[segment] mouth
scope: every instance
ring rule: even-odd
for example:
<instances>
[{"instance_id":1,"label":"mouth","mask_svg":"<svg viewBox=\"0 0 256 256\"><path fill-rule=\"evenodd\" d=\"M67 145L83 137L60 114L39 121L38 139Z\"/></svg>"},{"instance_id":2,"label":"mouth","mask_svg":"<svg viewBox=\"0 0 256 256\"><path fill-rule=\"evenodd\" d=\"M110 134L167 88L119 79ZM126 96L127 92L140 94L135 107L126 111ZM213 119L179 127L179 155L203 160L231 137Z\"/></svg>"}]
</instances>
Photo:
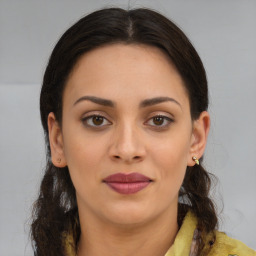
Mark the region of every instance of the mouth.
<instances>
[{"instance_id":1,"label":"mouth","mask_svg":"<svg viewBox=\"0 0 256 256\"><path fill-rule=\"evenodd\" d=\"M139 173L131 173L127 174L123 173L116 173L105 178L103 181L108 186L115 191L121 194L133 194L138 192L142 190L148 186L152 181L150 178Z\"/></svg>"}]
</instances>

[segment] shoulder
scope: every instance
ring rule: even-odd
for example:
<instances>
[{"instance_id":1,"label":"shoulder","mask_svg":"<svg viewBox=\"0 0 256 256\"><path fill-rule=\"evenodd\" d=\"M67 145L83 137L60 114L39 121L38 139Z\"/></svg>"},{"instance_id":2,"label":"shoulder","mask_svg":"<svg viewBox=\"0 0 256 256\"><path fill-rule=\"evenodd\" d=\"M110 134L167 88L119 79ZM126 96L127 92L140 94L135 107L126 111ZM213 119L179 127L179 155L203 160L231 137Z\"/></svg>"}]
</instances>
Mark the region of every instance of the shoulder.
<instances>
[{"instance_id":1,"label":"shoulder","mask_svg":"<svg viewBox=\"0 0 256 256\"><path fill-rule=\"evenodd\" d=\"M256 251L253 250L246 246L245 244L238 240L232 238L228 236L224 233L217 231L216 234L216 240L212 249L209 254L209 256L216 256L214 255L223 256L256 256Z\"/></svg>"}]
</instances>

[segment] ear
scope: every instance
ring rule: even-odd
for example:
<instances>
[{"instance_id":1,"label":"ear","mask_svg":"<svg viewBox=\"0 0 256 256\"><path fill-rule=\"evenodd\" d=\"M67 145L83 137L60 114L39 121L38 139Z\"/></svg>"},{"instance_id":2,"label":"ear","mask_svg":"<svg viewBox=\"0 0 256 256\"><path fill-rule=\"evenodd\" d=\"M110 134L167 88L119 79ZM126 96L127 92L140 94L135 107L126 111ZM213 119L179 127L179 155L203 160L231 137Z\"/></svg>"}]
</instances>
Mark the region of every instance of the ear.
<instances>
[{"instance_id":1,"label":"ear","mask_svg":"<svg viewBox=\"0 0 256 256\"><path fill-rule=\"evenodd\" d=\"M208 112L207 111L203 111L200 115L198 119L193 122L193 129L191 139L191 143L190 150L188 156L188 166L194 166L195 164L194 159L193 161L192 157L196 157L199 160L202 156L204 152L206 145L208 135L210 127L210 117Z\"/></svg>"},{"instance_id":2,"label":"ear","mask_svg":"<svg viewBox=\"0 0 256 256\"><path fill-rule=\"evenodd\" d=\"M64 153L63 141L63 137L61 129L57 121L53 112L50 112L48 116L48 124L49 138L51 153L52 163L57 167L64 167L67 165Z\"/></svg>"}]
</instances>

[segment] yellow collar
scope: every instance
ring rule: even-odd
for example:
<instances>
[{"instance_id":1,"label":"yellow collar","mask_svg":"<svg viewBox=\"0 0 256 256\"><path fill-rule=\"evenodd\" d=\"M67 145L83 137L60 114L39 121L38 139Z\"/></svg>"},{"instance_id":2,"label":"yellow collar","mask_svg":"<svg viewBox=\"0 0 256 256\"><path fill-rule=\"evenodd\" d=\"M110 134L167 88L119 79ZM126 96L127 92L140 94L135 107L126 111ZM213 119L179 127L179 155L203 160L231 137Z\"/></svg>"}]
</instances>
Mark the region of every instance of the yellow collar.
<instances>
[{"instance_id":1,"label":"yellow collar","mask_svg":"<svg viewBox=\"0 0 256 256\"><path fill-rule=\"evenodd\" d=\"M196 228L197 224L197 220L193 213L189 211L185 217L183 221L183 223L175 239L174 243L164 256L179 256L190 255L191 248L192 250L193 248L192 243L194 232Z\"/></svg>"}]
</instances>

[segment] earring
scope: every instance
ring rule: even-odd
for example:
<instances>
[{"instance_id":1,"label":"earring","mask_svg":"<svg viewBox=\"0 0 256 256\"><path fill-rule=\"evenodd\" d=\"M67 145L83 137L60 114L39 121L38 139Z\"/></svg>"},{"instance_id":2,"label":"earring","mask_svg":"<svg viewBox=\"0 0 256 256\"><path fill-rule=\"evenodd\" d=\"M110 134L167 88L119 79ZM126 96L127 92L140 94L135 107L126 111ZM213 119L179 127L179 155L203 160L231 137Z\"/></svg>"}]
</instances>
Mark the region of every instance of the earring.
<instances>
[{"instance_id":1,"label":"earring","mask_svg":"<svg viewBox=\"0 0 256 256\"><path fill-rule=\"evenodd\" d=\"M193 156L192 158L194 162L198 165L199 165L199 159L198 161L197 157Z\"/></svg>"}]
</instances>

